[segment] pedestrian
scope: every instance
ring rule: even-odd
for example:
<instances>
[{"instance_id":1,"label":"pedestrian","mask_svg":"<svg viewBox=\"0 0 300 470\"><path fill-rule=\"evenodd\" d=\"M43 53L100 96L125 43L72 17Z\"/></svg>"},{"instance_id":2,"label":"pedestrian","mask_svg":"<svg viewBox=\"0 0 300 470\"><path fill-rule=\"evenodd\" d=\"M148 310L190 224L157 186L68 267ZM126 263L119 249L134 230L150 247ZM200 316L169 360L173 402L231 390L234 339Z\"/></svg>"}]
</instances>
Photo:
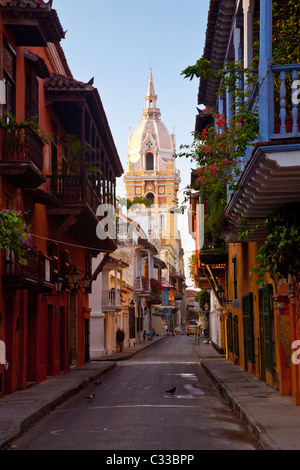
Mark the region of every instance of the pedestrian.
<instances>
[{"instance_id":1,"label":"pedestrian","mask_svg":"<svg viewBox=\"0 0 300 470\"><path fill-rule=\"evenodd\" d=\"M165 335L168 335L168 327L166 323L165 328Z\"/></svg>"},{"instance_id":2,"label":"pedestrian","mask_svg":"<svg viewBox=\"0 0 300 470\"><path fill-rule=\"evenodd\" d=\"M146 339L146 330L144 330L143 335L144 342Z\"/></svg>"}]
</instances>

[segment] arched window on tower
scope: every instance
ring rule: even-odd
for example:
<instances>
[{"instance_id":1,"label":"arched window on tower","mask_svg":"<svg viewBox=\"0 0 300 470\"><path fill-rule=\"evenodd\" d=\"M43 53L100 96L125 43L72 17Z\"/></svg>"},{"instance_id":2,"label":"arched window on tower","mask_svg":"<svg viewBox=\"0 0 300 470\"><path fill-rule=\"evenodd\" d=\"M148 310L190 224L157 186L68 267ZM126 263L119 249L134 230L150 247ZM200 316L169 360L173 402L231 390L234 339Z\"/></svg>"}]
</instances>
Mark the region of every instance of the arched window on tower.
<instances>
[{"instance_id":1,"label":"arched window on tower","mask_svg":"<svg viewBox=\"0 0 300 470\"><path fill-rule=\"evenodd\" d=\"M153 205L154 201L154 197L155 197L153 193L149 193L146 195L146 199L150 200L152 203Z\"/></svg>"},{"instance_id":2,"label":"arched window on tower","mask_svg":"<svg viewBox=\"0 0 300 470\"><path fill-rule=\"evenodd\" d=\"M146 155L146 171L150 171L154 170L154 155L152 153L148 152Z\"/></svg>"}]
</instances>

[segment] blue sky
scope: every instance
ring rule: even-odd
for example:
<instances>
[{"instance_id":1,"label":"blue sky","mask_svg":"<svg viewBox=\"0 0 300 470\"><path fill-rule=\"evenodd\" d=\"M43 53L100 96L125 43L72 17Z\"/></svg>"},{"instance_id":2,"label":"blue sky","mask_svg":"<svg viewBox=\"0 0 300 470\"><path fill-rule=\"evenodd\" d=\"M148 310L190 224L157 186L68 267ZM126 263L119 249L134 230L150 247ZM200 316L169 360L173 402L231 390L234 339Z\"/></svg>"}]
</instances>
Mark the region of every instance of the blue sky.
<instances>
[{"instance_id":1,"label":"blue sky","mask_svg":"<svg viewBox=\"0 0 300 470\"><path fill-rule=\"evenodd\" d=\"M194 129L197 103L198 81L185 79L181 75L182 70L196 62L203 54L209 4L209 0L150 0L58 0L54 0L53 6L57 11L64 30L68 30L62 45L74 78L86 82L95 77L94 85L99 91L124 171L127 167L127 154L129 130L134 131L140 121L147 90L150 65L152 69L156 94L158 95L158 106L161 110L162 120L171 133L175 130L177 149L183 144L189 144L193 141L191 134ZM181 194L190 180L191 163L187 160L177 159L177 166L181 173ZM186 252L189 256L194 248L194 243L187 234L182 234L183 243ZM118 182L118 195L125 196L124 185L121 178Z\"/></svg>"}]
</instances>

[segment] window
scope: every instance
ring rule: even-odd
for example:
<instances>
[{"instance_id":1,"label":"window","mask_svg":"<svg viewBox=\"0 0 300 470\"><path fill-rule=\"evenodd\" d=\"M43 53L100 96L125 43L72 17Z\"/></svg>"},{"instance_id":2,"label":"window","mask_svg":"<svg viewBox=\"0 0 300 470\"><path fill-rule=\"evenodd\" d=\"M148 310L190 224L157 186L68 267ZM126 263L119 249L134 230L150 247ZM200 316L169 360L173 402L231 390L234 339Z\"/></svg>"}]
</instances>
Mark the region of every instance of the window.
<instances>
[{"instance_id":1,"label":"window","mask_svg":"<svg viewBox=\"0 0 300 470\"><path fill-rule=\"evenodd\" d=\"M26 88L25 107L25 111L26 119L29 119L33 117L38 117L39 113L39 85L38 80L33 69L28 66L26 72Z\"/></svg>"},{"instance_id":2,"label":"window","mask_svg":"<svg viewBox=\"0 0 300 470\"><path fill-rule=\"evenodd\" d=\"M238 298L237 287L237 259L235 255L232 260L233 265L234 283L234 299L236 299Z\"/></svg>"},{"instance_id":3,"label":"window","mask_svg":"<svg viewBox=\"0 0 300 470\"><path fill-rule=\"evenodd\" d=\"M243 297L243 309L244 331L245 353L245 357L249 363L255 363L254 339L254 325L253 302L253 295L254 294L250 293Z\"/></svg>"},{"instance_id":4,"label":"window","mask_svg":"<svg viewBox=\"0 0 300 470\"><path fill-rule=\"evenodd\" d=\"M51 131L52 137L52 142L51 146L52 156L52 173L53 175L57 174L58 166L58 155L57 142L58 144L57 135L58 132L57 125L54 119L52 119L51 125L52 129L52 133Z\"/></svg>"},{"instance_id":5,"label":"window","mask_svg":"<svg viewBox=\"0 0 300 470\"><path fill-rule=\"evenodd\" d=\"M152 153L147 153L146 156L146 171L150 171L154 170L154 157Z\"/></svg>"},{"instance_id":6,"label":"window","mask_svg":"<svg viewBox=\"0 0 300 470\"><path fill-rule=\"evenodd\" d=\"M12 48L4 41L3 50L3 73L4 77L3 78L5 90L5 106L4 108L7 112L15 115L16 111L16 55Z\"/></svg>"},{"instance_id":7,"label":"window","mask_svg":"<svg viewBox=\"0 0 300 470\"><path fill-rule=\"evenodd\" d=\"M154 199L155 197L153 193L149 193L146 195L146 199L150 200L152 203L152 204L154 203Z\"/></svg>"}]
</instances>

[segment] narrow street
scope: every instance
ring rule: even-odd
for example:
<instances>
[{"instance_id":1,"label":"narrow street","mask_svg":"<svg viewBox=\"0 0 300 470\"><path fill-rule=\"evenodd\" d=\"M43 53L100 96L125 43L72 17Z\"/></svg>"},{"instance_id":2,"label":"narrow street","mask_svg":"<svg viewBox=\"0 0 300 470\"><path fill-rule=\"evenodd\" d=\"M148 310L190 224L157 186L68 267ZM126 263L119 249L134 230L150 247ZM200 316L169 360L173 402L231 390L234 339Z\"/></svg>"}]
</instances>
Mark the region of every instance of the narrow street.
<instances>
[{"instance_id":1,"label":"narrow street","mask_svg":"<svg viewBox=\"0 0 300 470\"><path fill-rule=\"evenodd\" d=\"M194 338L185 336L174 337L170 336L137 355L135 358L119 363L119 367L105 376L99 385L93 384L71 399L41 421L10 446L14 450L118 450L122 451L139 450L256 450L256 446L236 418L223 402L214 386L199 365L198 348ZM176 386L176 391L173 395L164 392ZM95 393L95 398L91 401L85 397Z\"/></svg>"}]
</instances>

